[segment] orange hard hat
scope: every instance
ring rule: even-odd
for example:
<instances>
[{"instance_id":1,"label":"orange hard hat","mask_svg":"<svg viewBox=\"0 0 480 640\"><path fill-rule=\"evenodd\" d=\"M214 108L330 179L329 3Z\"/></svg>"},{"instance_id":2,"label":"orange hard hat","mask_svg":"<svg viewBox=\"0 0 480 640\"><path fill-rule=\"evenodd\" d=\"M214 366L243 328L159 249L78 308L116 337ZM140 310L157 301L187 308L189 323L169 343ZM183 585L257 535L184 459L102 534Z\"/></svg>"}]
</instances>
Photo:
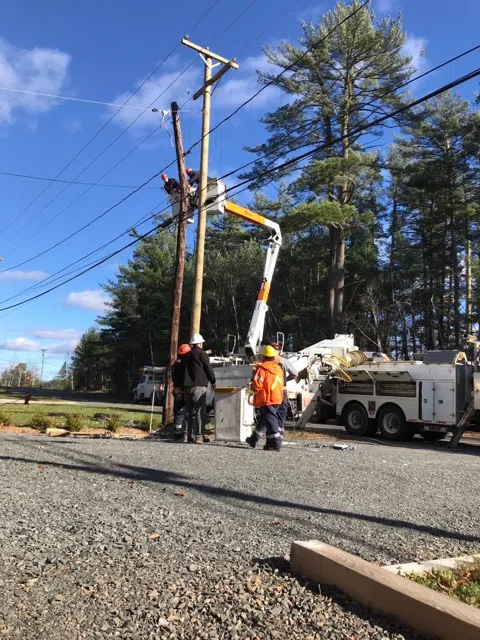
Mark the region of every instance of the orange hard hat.
<instances>
[{"instance_id":1,"label":"orange hard hat","mask_svg":"<svg viewBox=\"0 0 480 640\"><path fill-rule=\"evenodd\" d=\"M184 355L192 350L189 344L183 344L179 346L178 350L178 354L180 355Z\"/></svg>"},{"instance_id":2,"label":"orange hard hat","mask_svg":"<svg viewBox=\"0 0 480 640\"><path fill-rule=\"evenodd\" d=\"M166 173L162 173L161 176L161 177L164 181L168 179L168 175Z\"/></svg>"},{"instance_id":3,"label":"orange hard hat","mask_svg":"<svg viewBox=\"0 0 480 640\"><path fill-rule=\"evenodd\" d=\"M193 172L193 169L191 168L187 168L186 171L187 174L189 174Z\"/></svg>"}]
</instances>

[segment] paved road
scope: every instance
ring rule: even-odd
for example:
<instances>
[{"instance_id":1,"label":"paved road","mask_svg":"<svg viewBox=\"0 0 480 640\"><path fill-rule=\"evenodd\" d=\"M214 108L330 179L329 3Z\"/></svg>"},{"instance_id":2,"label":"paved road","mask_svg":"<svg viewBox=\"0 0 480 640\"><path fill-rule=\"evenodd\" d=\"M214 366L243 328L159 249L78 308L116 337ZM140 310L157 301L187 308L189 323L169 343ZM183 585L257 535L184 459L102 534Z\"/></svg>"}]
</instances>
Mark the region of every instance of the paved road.
<instances>
[{"instance_id":1,"label":"paved road","mask_svg":"<svg viewBox=\"0 0 480 640\"><path fill-rule=\"evenodd\" d=\"M347 600L334 590L299 581L289 574L285 558L293 539L320 539L375 562L388 563L422 560L480 551L478 524L480 472L477 456L440 450L381 447L357 443L356 450L313 449L290 444L280 454L227 445L194 446L154 442L53 439L0 435L0 543L2 547L0 625L2 637L26 640L103 639L205 638L315 639L398 640L418 637Z\"/></svg>"}]
</instances>

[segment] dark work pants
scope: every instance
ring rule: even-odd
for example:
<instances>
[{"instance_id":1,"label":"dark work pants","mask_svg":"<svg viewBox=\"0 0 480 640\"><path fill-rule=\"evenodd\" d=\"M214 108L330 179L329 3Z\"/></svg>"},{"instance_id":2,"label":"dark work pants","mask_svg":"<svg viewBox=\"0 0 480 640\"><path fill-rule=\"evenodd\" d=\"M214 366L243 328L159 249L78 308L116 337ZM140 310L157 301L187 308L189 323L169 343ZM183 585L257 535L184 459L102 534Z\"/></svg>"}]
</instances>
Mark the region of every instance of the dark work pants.
<instances>
[{"instance_id":1,"label":"dark work pants","mask_svg":"<svg viewBox=\"0 0 480 640\"><path fill-rule=\"evenodd\" d=\"M185 411L188 428L188 436L200 436L205 433L206 413L207 387L201 386L197 386L193 387L184 387L185 403Z\"/></svg>"},{"instance_id":2,"label":"dark work pants","mask_svg":"<svg viewBox=\"0 0 480 640\"><path fill-rule=\"evenodd\" d=\"M177 433L186 432L185 401L183 392L178 394L174 394L174 428Z\"/></svg>"},{"instance_id":3,"label":"dark work pants","mask_svg":"<svg viewBox=\"0 0 480 640\"><path fill-rule=\"evenodd\" d=\"M266 432L267 448L280 449L282 442L282 436L280 432L278 414L279 407L283 405L271 405L267 406L259 407L257 413L257 422L256 427L251 437L252 443L256 444L265 431Z\"/></svg>"}]
</instances>

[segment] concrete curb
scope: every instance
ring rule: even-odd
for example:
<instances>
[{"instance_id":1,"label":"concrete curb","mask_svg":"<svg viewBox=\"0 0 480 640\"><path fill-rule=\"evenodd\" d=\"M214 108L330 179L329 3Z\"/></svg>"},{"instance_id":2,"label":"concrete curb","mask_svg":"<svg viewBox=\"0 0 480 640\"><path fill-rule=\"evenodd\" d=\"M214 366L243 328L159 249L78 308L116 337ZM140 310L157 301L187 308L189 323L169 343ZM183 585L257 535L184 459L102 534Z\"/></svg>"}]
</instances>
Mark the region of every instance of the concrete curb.
<instances>
[{"instance_id":1,"label":"concrete curb","mask_svg":"<svg viewBox=\"0 0 480 640\"><path fill-rule=\"evenodd\" d=\"M433 570L444 569L454 569L460 564L472 563L480 559L480 554L475 555L455 557L456 558L444 558L431 561L407 563L401 564L382 566L383 569L395 574L403 576L413 573L420 574Z\"/></svg>"},{"instance_id":2,"label":"concrete curb","mask_svg":"<svg viewBox=\"0 0 480 640\"><path fill-rule=\"evenodd\" d=\"M355 600L375 610L393 617L410 627L430 636L446 640L478 640L480 636L480 610L418 584L341 550L318 541L297 541L292 543L290 565L293 572L319 583L335 586Z\"/></svg>"}]
</instances>

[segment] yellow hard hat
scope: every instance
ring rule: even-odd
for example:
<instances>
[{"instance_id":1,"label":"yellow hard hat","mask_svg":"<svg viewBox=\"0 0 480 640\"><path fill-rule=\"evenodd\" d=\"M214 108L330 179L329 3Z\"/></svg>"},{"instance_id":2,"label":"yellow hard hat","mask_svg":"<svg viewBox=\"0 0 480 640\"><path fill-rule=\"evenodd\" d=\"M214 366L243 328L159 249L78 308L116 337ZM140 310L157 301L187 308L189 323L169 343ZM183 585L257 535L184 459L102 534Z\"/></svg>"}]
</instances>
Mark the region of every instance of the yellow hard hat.
<instances>
[{"instance_id":1,"label":"yellow hard hat","mask_svg":"<svg viewBox=\"0 0 480 640\"><path fill-rule=\"evenodd\" d=\"M262 355L265 357L275 357L277 354L276 350L270 345L266 345L263 350Z\"/></svg>"}]
</instances>

